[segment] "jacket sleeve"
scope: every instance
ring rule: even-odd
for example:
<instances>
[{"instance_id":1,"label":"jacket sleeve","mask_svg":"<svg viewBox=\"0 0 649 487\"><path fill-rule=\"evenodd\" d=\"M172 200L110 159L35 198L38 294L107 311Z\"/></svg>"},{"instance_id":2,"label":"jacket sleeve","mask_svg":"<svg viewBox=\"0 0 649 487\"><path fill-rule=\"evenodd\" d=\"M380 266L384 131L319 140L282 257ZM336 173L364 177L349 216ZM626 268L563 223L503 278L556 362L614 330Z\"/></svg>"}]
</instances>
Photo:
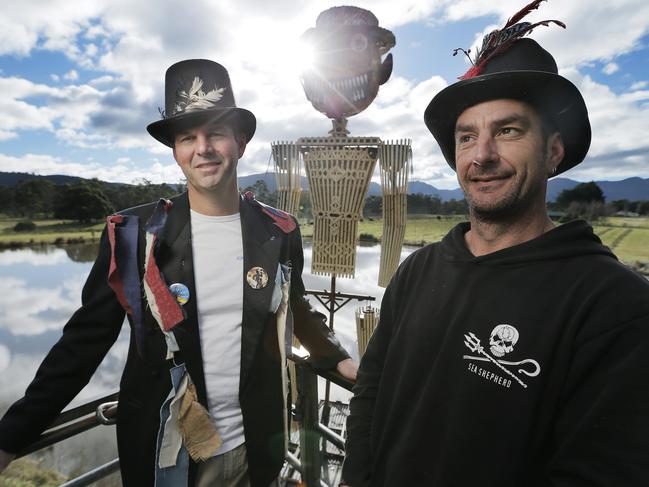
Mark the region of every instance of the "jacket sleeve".
<instances>
[{"instance_id":1,"label":"jacket sleeve","mask_svg":"<svg viewBox=\"0 0 649 487\"><path fill-rule=\"evenodd\" d=\"M303 253L301 235L299 226L289 235L290 259L292 264L290 300L294 323L294 333L310 354L310 362L316 369L325 370L333 368L342 360L349 358L349 354L344 349L326 323L327 318L322 313L315 311L305 297L305 288L302 280L303 260Z\"/></svg>"},{"instance_id":2,"label":"jacket sleeve","mask_svg":"<svg viewBox=\"0 0 649 487\"><path fill-rule=\"evenodd\" d=\"M365 487L370 485L373 466L371 432L373 428L373 418L375 404L383 370L384 362L391 340L397 307L396 289L399 269L386 289L381 305L379 322L370 339L365 352L361 360L355 384L353 390L354 395L350 402L350 414L347 419L347 435L345 447L346 456L344 462L342 475L344 482L353 487Z\"/></svg>"},{"instance_id":3,"label":"jacket sleeve","mask_svg":"<svg viewBox=\"0 0 649 487\"><path fill-rule=\"evenodd\" d=\"M105 228L101 238L99 253L82 291L82 306L77 310L64 327L62 336L49 352L37 371L35 377L27 389L24 396L11 406L0 422L0 448L11 453L16 453L35 441L38 437L54 420L63 409L81 390L88 382L119 334L125 314L107 282L108 270L110 262L110 250Z\"/></svg>"},{"instance_id":4,"label":"jacket sleeve","mask_svg":"<svg viewBox=\"0 0 649 487\"><path fill-rule=\"evenodd\" d=\"M536 485L563 487L584 486L604 487L613 485L636 486L649 486L649 464L646 459L649 452L649 314L630 320L615 328L591 338L578 346L560 403L561 407L553 429L556 440L544 479Z\"/></svg>"}]
</instances>

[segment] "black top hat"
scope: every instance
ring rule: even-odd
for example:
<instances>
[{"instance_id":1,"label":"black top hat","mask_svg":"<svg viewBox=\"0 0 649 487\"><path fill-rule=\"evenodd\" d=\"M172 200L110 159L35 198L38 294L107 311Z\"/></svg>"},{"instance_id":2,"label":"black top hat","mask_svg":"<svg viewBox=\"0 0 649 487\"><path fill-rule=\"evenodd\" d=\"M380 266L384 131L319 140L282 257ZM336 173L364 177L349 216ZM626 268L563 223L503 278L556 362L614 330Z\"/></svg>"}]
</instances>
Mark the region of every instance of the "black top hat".
<instances>
[{"instance_id":1,"label":"black top hat","mask_svg":"<svg viewBox=\"0 0 649 487\"><path fill-rule=\"evenodd\" d=\"M163 118L147 126L148 132L156 139L166 145L173 148L175 136L179 131L214 121L226 121L242 131L248 141L253 137L256 127L256 118L250 111L236 106L228 73L223 66L213 61L201 59L191 59L175 63L167 69L165 80L165 111L161 112Z\"/></svg>"},{"instance_id":2,"label":"black top hat","mask_svg":"<svg viewBox=\"0 0 649 487\"><path fill-rule=\"evenodd\" d=\"M455 170L455 126L457 119L465 109L485 101L497 99L514 99L528 102L561 134L565 148L565 154L554 175L560 174L583 161L589 148L591 139L591 128L585 103L577 87L559 74L554 58L534 40L520 37L528 33L538 25L547 25L552 22L565 26L557 21L543 21L535 24L514 22L539 5L540 0L527 6L527 10L517 13L502 30L493 32L486 36L472 68L457 82L440 91L429 104L424 115L426 125L437 141L448 164Z\"/></svg>"}]
</instances>

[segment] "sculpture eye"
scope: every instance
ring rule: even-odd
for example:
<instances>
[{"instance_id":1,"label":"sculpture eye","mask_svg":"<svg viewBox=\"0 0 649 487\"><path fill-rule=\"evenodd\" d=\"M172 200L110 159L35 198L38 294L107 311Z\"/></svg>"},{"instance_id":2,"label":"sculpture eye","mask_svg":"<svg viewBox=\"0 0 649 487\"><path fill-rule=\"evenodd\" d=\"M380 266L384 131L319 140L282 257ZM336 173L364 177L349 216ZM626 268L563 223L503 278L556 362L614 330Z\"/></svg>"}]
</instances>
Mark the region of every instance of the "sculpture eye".
<instances>
[{"instance_id":1,"label":"sculpture eye","mask_svg":"<svg viewBox=\"0 0 649 487\"><path fill-rule=\"evenodd\" d=\"M353 51L360 52L364 51L367 47L368 43L368 38L364 35L359 33L355 33L351 38L350 46Z\"/></svg>"}]
</instances>

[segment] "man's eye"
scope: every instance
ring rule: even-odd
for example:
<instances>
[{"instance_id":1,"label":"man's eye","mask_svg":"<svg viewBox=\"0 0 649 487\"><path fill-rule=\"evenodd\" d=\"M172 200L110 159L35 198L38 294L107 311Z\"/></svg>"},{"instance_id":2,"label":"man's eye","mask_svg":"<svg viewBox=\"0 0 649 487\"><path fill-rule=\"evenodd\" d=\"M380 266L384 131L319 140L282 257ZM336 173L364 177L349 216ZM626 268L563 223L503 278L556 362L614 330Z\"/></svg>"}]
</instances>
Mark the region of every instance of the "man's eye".
<instances>
[{"instance_id":1,"label":"man's eye","mask_svg":"<svg viewBox=\"0 0 649 487\"><path fill-rule=\"evenodd\" d=\"M501 134L506 135L513 135L517 133L517 129L513 127L503 127L500 131Z\"/></svg>"},{"instance_id":2,"label":"man's eye","mask_svg":"<svg viewBox=\"0 0 649 487\"><path fill-rule=\"evenodd\" d=\"M470 135L462 135L458 137L457 142L460 144L469 142L471 138Z\"/></svg>"}]
</instances>

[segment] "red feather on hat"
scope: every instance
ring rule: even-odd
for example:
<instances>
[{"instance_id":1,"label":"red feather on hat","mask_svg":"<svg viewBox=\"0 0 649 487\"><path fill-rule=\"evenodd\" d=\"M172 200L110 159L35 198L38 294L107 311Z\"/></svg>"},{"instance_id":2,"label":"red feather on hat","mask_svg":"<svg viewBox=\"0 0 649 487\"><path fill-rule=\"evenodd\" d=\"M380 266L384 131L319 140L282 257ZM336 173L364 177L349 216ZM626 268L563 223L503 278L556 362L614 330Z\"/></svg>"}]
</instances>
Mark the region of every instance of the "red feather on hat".
<instances>
[{"instance_id":1,"label":"red feather on hat","mask_svg":"<svg viewBox=\"0 0 649 487\"><path fill-rule=\"evenodd\" d=\"M563 22L556 20L545 20L534 23L525 22L517 23L532 11L538 9L539 5L545 0L534 0L519 11L510 18L502 29L498 29L493 31L484 37L482 45L472 61L469 55L470 51L465 51L460 48L455 50L453 55L456 55L458 51L463 51L469 58L473 65L460 79L467 79L480 75L484 69L485 65L494 57L510 48L518 39L532 32L533 29L540 25L547 26L553 23L563 28L567 27Z\"/></svg>"}]
</instances>

